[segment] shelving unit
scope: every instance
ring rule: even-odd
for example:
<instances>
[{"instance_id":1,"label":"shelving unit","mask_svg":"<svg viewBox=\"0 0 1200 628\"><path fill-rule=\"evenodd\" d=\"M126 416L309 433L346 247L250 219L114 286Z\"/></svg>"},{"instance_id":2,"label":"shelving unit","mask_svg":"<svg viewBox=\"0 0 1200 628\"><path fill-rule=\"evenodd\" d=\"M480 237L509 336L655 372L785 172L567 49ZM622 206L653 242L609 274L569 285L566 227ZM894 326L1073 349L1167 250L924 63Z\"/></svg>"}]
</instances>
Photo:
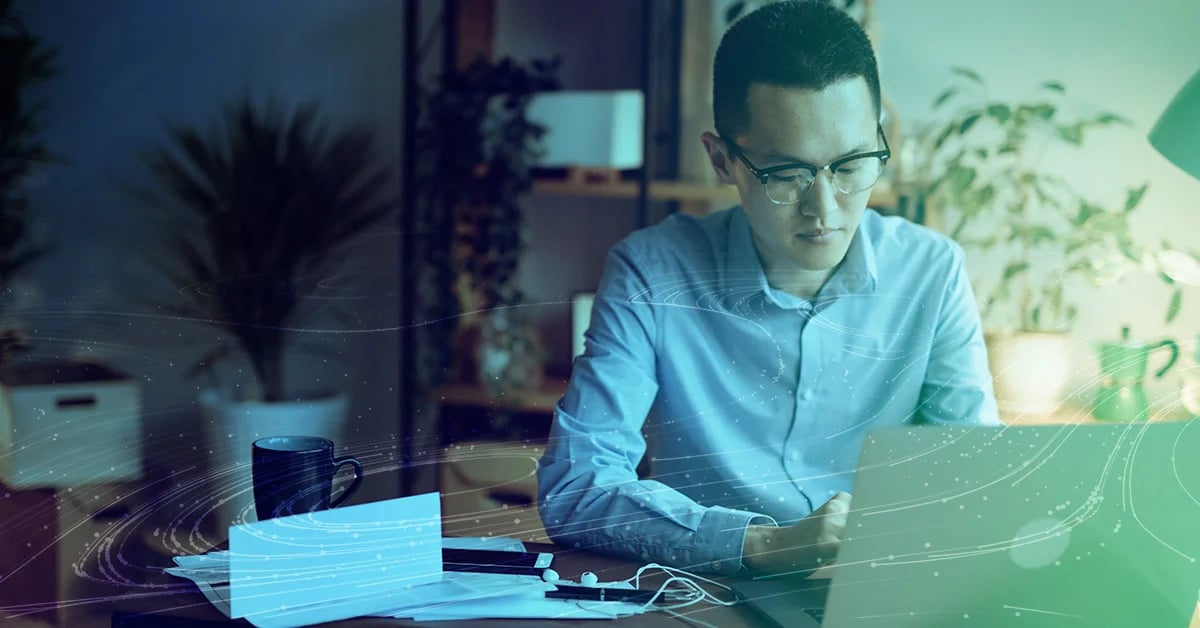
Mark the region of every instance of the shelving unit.
<instances>
[{"instance_id":1,"label":"shelving unit","mask_svg":"<svg viewBox=\"0 0 1200 628\"><path fill-rule=\"evenodd\" d=\"M647 197L653 201L675 201L680 203L680 212L698 214L706 213L707 207L703 204L714 203L729 206L739 202L737 191L733 186L696 182L665 180L657 180L649 182ZM543 180L534 182L532 194L536 196L626 199L638 199L641 185L636 181L623 181L611 183L582 183ZM894 208L899 200L897 194L891 190L880 187L872 192L869 202L870 207Z\"/></svg>"},{"instance_id":2,"label":"shelving unit","mask_svg":"<svg viewBox=\"0 0 1200 628\"><path fill-rule=\"evenodd\" d=\"M661 201L717 201L734 203L738 202L737 190L731 186L720 186L699 182L657 180L650 182L648 193L650 200ZM574 183L563 181L535 181L532 194L540 196L558 196L627 199L637 199L639 194L639 183L635 181L622 181L614 183Z\"/></svg>"},{"instance_id":3,"label":"shelving unit","mask_svg":"<svg viewBox=\"0 0 1200 628\"><path fill-rule=\"evenodd\" d=\"M499 397L494 397L482 387L472 384L450 384L439 388L435 396L441 404L448 405L532 413L551 413L559 400L567 389L567 380L560 378L549 378L539 389L530 391L510 391Z\"/></svg>"}]
</instances>

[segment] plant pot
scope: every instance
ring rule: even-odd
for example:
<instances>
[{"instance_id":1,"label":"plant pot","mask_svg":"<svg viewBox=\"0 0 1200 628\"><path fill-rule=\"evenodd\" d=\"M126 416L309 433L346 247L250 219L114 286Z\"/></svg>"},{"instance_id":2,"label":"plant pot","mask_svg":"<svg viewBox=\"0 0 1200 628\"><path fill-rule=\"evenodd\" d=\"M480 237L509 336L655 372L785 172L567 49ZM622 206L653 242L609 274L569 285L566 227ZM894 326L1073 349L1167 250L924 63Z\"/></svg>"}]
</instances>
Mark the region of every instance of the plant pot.
<instances>
[{"instance_id":1,"label":"plant pot","mask_svg":"<svg viewBox=\"0 0 1200 628\"><path fill-rule=\"evenodd\" d=\"M202 392L199 399L205 418L206 434L211 451L211 465L209 470L211 501L205 519L213 522L221 539L226 538L227 528L233 524L258 521L254 508L251 457L251 445L255 440L269 436L296 435L325 437L337 443L347 414L348 400L345 395L325 395L297 401L278 402L232 401L211 389Z\"/></svg>"},{"instance_id":2,"label":"plant pot","mask_svg":"<svg viewBox=\"0 0 1200 628\"><path fill-rule=\"evenodd\" d=\"M1071 369L1071 344L1069 336L1064 332L1017 332L1013 333L990 333L986 335L990 369L994 380L997 402L1001 411L1008 413L1049 414L1060 406Z\"/></svg>"}]
</instances>

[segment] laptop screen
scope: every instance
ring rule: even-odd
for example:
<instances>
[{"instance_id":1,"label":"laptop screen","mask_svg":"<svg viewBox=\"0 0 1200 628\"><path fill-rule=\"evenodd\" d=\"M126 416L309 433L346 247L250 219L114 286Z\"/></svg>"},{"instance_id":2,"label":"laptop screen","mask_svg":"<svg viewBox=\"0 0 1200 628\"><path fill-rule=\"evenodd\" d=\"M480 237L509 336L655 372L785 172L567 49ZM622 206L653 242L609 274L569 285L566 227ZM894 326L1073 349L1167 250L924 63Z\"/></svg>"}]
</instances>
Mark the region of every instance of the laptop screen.
<instances>
[{"instance_id":1,"label":"laptop screen","mask_svg":"<svg viewBox=\"0 0 1200 628\"><path fill-rule=\"evenodd\" d=\"M852 505L825 613L825 626L1189 626L1200 594L1200 434L1200 422L952 428L927 426L878 429L867 436L855 482Z\"/></svg>"}]
</instances>

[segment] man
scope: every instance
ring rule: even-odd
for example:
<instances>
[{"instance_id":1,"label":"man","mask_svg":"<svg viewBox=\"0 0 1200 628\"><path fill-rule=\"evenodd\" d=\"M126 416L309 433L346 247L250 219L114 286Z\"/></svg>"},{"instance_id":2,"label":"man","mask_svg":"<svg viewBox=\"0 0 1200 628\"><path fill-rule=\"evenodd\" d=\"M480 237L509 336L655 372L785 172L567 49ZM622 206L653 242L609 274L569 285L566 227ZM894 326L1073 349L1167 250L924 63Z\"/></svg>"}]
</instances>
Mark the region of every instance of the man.
<instances>
[{"instance_id":1,"label":"man","mask_svg":"<svg viewBox=\"0 0 1200 628\"><path fill-rule=\"evenodd\" d=\"M742 205L701 219L678 216L630 235L611 250L596 296L584 354L576 360L569 389L557 407L550 439L538 471L540 511L547 531L557 542L688 568L717 572L809 570L834 558L843 534L852 478L865 432L875 427L908 423L998 423L977 310L958 245L930 230L865 208L890 151L881 126L879 76L869 40L854 21L821 1L772 3L733 24L721 41L714 63L714 133L701 138L719 181L737 186ZM653 479L638 479L637 469L651 443Z\"/></svg>"}]
</instances>

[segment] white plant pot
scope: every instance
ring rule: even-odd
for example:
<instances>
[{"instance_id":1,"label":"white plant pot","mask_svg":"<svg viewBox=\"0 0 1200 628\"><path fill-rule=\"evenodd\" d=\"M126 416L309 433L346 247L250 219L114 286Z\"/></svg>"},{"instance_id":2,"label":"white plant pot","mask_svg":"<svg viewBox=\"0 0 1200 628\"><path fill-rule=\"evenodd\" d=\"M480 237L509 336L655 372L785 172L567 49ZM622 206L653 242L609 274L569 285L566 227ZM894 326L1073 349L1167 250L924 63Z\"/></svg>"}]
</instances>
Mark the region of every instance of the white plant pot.
<instances>
[{"instance_id":1,"label":"white plant pot","mask_svg":"<svg viewBox=\"0 0 1200 628\"><path fill-rule=\"evenodd\" d=\"M1022 414L1049 414L1060 406L1071 370L1071 343L1067 333L1047 332L1019 332L1008 334L987 334L989 364L994 380L997 402L1002 412Z\"/></svg>"},{"instance_id":2,"label":"white plant pot","mask_svg":"<svg viewBox=\"0 0 1200 628\"><path fill-rule=\"evenodd\" d=\"M345 394L299 401L276 402L236 401L225 399L215 389L201 392L199 400L205 416L206 434L212 453L209 480L211 502L206 519L211 519L223 539L229 525L258 521L254 509L251 453L252 443L260 438L285 435L320 436L338 443L347 414L348 400Z\"/></svg>"}]
</instances>

